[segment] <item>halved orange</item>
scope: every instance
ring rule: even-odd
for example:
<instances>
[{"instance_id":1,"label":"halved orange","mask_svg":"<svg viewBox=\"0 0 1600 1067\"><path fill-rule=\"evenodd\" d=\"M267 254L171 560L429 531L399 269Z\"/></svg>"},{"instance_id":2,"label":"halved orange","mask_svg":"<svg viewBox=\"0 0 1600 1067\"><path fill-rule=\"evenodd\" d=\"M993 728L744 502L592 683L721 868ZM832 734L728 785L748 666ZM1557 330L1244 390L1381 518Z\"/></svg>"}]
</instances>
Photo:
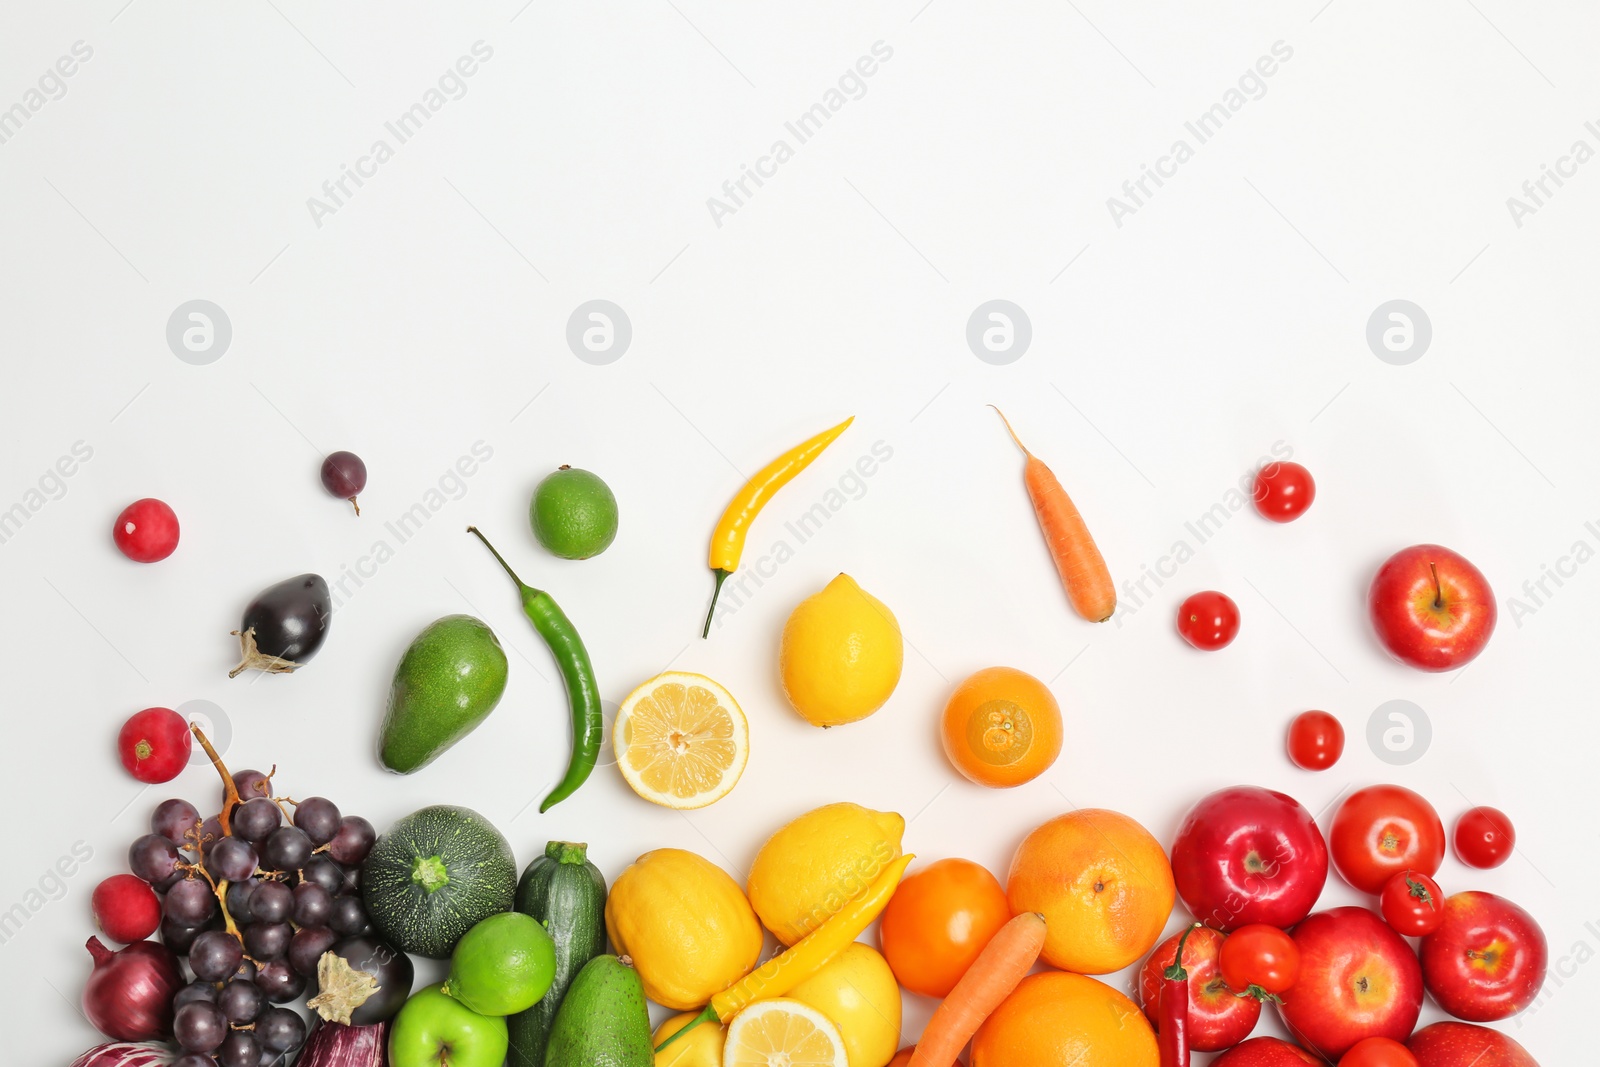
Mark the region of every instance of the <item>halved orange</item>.
<instances>
[{"instance_id":1,"label":"halved orange","mask_svg":"<svg viewBox=\"0 0 1600 1067\"><path fill-rule=\"evenodd\" d=\"M618 766L629 785L643 798L672 809L688 810L708 806L731 791L744 770L749 755L748 722L729 691L707 676L684 672L666 672L639 686L622 702L613 729L613 744Z\"/></svg>"}]
</instances>

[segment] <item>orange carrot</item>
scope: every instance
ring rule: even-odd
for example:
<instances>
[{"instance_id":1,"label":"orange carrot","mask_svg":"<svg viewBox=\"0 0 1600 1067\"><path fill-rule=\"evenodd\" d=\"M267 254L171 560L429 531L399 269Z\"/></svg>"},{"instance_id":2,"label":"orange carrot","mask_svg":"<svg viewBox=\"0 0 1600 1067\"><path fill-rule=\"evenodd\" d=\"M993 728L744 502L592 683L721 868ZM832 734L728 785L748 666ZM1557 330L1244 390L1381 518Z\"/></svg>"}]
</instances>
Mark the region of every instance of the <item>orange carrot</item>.
<instances>
[{"instance_id":1,"label":"orange carrot","mask_svg":"<svg viewBox=\"0 0 1600 1067\"><path fill-rule=\"evenodd\" d=\"M915 1047L907 1067L952 1067L961 1051L985 1020L1014 989L1035 963L1045 942L1046 924L1043 915L1027 912L1014 917L997 932L936 1010Z\"/></svg>"},{"instance_id":2,"label":"orange carrot","mask_svg":"<svg viewBox=\"0 0 1600 1067\"><path fill-rule=\"evenodd\" d=\"M1040 526L1066 592L1075 611L1087 621L1103 622L1111 618L1116 608L1115 588L1104 560L1076 507L1052 471L1022 444L1003 413L996 408L1014 442L1026 457L1025 484Z\"/></svg>"}]
</instances>

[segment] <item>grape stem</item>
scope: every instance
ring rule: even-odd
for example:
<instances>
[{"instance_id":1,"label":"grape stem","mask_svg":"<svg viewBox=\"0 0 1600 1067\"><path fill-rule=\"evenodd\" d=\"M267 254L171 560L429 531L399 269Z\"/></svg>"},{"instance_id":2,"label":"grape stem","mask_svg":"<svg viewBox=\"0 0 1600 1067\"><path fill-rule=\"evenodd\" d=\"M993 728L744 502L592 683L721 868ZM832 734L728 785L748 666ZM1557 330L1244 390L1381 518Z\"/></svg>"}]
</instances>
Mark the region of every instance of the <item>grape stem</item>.
<instances>
[{"instance_id":1,"label":"grape stem","mask_svg":"<svg viewBox=\"0 0 1600 1067\"><path fill-rule=\"evenodd\" d=\"M198 724L190 722L190 728L222 779L224 786L224 802L218 820L223 836L231 834L230 821L233 809L241 804L241 800L233 778L212 744ZM239 931L227 907L226 894L228 883L215 881L203 867L203 848L201 861L193 865L210 884L217 899L224 919L226 932L239 939Z\"/></svg>"}]
</instances>

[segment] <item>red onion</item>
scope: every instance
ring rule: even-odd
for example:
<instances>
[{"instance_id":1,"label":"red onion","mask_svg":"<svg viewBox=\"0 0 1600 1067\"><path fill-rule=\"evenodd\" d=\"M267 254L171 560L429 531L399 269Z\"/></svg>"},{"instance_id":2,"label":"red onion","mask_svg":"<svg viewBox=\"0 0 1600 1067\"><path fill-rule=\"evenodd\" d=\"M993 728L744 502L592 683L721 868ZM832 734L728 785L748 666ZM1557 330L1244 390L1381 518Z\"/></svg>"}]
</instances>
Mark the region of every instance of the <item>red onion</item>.
<instances>
[{"instance_id":1,"label":"red onion","mask_svg":"<svg viewBox=\"0 0 1600 1067\"><path fill-rule=\"evenodd\" d=\"M387 1022L363 1026L351 1026L327 1022L318 1022L308 1038L296 1063L296 1067L382 1067L386 1062L386 1042Z\"/></svg>"},{"instance_id":2,"label":"red onion","mask_svg":"<svg viewBox=\"0 0 1600 1067\"><path fill-rule=\"evenodd\" d=\"M71 1067L167 1067L176 1059L176 1054L167 1047L156 1043L115 1042L99 1045L86 1051L73 1062Z\"/></svg>"},{"instance_id":3,"label":"red onion","mask_svg":"<svg viewBox=\"0 0 1600 1067\"><path fill-rule=\"evenodd\" d=\"M170 1037L173 1018L172 998L184 984L176 957L163 945L149 941L139 941L113 953L94 936L85 945L94 958L94 968L85 985L82 1000L83 1011L93 1025L109 1037L119 1041L143 1041Z\"/></svg>"}]
</instances>

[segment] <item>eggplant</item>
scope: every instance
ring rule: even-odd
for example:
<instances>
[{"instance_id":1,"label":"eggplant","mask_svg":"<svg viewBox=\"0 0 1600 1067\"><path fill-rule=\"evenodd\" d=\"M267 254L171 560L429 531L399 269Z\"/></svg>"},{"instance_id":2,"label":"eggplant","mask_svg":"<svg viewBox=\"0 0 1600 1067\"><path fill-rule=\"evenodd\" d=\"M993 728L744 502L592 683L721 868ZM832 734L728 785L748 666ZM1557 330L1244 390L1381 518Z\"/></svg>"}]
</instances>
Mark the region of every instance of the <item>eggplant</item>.
<instances>
[{"instance_id":1,"label":"eggplant","mask_svg":"<svg viewBox=\"0 0 1600 1067\"><path fill-rule=\"evenodd\" d=\"M249 669L273 673L291 673L313 657L325 641L332 613L331 596L326 582L319 574L307 573L272 585L256 596L245 609L240 629L231 632L240 640L242 660L229 674L230 679Z\"/></svg>"},{"instance_id":2,"label":"eggplant","mask_svg":"<svg viewBox=\"0 0 1600 1067\"><path fill-rule=\"evenodd\" d=\"M361 1027L386 1022L397 1014L411 992L414 980L414 966L409 956L387 942L372 936L360 935L341 940L320 958L317 968L318 994L307 1003L324 1021Z\"/></svg>"}]
</instances>

